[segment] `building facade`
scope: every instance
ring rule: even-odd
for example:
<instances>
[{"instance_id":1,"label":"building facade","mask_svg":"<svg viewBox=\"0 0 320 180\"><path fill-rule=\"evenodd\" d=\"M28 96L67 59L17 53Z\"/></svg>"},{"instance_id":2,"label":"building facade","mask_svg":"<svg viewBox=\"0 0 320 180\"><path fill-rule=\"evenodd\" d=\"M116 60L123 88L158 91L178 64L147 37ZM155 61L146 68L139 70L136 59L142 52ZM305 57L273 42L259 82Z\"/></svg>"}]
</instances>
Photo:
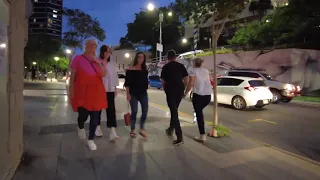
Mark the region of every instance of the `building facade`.
<instances>
[{"instance_id":1,"label":"building facade","mask_svg":"<svg viewBox=\"0 0 320 180\"><path fill-rule=\"evenodd\" d=\"M61 38L62 30L62 19L63 1L61 0L32 0L33 2L33 13L29 19L29 33L30 35L35 34L47 34L54 37Z\"/></svg>"},{"instance_id":2,"label":"building facade","mask_svg":"<svg viewBox=\"0 0 320 180\"><path fill-rule=\"evenodd\" d=\"M0 180L11 180L14 173L20 162L23 151L23 122L24 114L23 91L24 48L26 44L28 36L28 19L32 9L32 4L30 0L0 0L0 103L0 112L1 116L0 121Z\"/></svg>"},{"instance_id":3,"label":"building facade","mask_svg":"<svg viewBox=\"0 0 320 180\"><path fill-rule=\"evenodd\" d=\"M218 41L218 46L223 46L228 44L227 40L231 39L235 33L237 29L234 25L238 24L242 24L244 25L255 20L261 19L261 17L272 12L272 9L266 11L266 14L262 15L250 10L250 5L253 2L245 4L245 7L242 12L238 14L235 18L231 19L227 19L224 29ZM200 25L199 39L198 44L198 49L204 49L211 48L211 35L212 29L211 27L213 23L211 17L207 22ZM196 26L192 23L186 23L185 26L185 37L188 38L192 38L193 36L194 26ZM287 0L272 0L271 2L273 7L280 7L288 5L289 1ZM217 21L214 23L219 24L220 24L224 21L220 20L222 21Z\"/></svg>"}]
</instances>

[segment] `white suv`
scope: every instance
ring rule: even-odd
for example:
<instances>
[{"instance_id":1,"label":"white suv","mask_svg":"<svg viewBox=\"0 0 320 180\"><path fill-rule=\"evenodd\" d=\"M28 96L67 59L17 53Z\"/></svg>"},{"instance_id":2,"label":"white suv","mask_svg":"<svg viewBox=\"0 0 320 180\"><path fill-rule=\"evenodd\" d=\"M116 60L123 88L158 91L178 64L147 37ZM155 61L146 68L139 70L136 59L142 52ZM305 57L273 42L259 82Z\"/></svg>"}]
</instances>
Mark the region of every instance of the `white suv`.
<instances>
[{"instance_id":1,"label":"white suv","mask_svg":"<svg viewBox=\"0 0 320 180\"><path fill-rule=\"evenodd\" d=\"M263 72L265 70L261 69L253 69L237 68L235 69L230 70L224 75L229 76L244 77L257 78L262 79L267 86L271 88L270 89L273 95L272 99L273 103L277 103L281 101L287 103L291 101L295 96L300 96L301 92L301 87L297 86L291 84L279 82L280 81L275 80L269 75Z\"/></svg>"},{"instance_id":2,"label":"white suv","mask_svg":"<svg viewBox=\"0 0 320 180\"><path fill-rule=\"evenodd\" d=\"M217 99L219 104L224 104L231 105L235 109L240 110L249 107L254 107L261 108L271 103L272 98L272 94L269 89L261 79L242 77L236 77L225 76L217 78L218 83L217 84ZM192 91L188 97L192 98ZM211 99L213 102L213 94Z\"/></svg>"}]
</instances>

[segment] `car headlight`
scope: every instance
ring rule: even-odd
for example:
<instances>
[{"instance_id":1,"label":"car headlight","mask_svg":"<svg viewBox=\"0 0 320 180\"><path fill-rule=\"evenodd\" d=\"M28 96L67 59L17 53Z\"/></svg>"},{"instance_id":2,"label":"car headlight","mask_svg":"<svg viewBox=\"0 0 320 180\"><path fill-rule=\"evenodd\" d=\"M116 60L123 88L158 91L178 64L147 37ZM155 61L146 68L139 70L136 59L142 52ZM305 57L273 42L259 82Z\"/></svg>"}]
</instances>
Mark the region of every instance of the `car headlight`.
<instances>
[{"instance_id":1,"label":"car headlight","mask_svg":"<svg viewBox=\"0 0 320 180\"><path fill-rule=\"evenodd\" d=\"M284 83L283 88L290 91L294 90L294 86L290 84L285 84Z\"/></svg>"}]
</instances>

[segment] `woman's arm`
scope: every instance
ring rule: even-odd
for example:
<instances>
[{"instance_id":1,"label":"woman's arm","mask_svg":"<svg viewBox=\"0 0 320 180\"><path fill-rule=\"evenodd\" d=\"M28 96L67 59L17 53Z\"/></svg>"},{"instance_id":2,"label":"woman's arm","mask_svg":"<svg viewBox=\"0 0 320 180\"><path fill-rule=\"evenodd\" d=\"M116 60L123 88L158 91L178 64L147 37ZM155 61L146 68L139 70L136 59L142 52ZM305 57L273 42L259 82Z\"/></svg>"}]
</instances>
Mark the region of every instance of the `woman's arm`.
<instances>
[{"instance_id":1,"label":"woman's arm","mask_svg":"<svg viewBox=\"0 0 320 180\"><path fill-rule=\"evenodd\" d=\"M130 75L130 70L127 70L126 73L125 81L124 85L126 90L127 98L128 102L129 101L131 100L130 91L131 78Z\"/></svg>"},{"instance_id":2,"label":"woman's arm","mask_svg":"<svg viewBox=\"0 0 320 180\"><path fill-rule=\"evenodd\" d=\"M186 89L185 94L186 96L194 85L195 77L195 76L189 76L189 82Z\"/></svg>"}]
</instances>

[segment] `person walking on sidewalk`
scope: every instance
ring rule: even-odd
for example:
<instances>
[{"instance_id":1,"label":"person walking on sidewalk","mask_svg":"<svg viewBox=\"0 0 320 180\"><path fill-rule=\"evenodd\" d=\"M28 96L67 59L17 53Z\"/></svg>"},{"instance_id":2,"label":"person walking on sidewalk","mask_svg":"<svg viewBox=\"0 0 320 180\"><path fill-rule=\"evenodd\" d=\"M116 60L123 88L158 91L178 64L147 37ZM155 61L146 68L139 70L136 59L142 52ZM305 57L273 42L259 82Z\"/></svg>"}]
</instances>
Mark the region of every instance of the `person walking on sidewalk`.
<instances>
[{"instance_id":1,"label":"person walking on sidewalk","mask_svg":"<svg viewBox=\"0 0 320 180\"><path fill-rule=\"evenodd\" d=\"M194 65L194 68L189 72L190 80L188 86L186 90L185 95L187 95L191 89L192 88L193 88L193 92L192 101L193 105L200 134L200 137L195 137L195 140L202 143L206 141L205 126L204 120L203 109L210 103L211 99L212 88L210 80L211 79L210 74L208 70L202 67L203 61L203 60L199 58L195 58L193 61Z\"/></svg>"},{"instance_id":2,"label":"person walking on sidewalk","mask_svg":"<svg viewBox=\"0 0 320 180\"><path fill-rule=\"evenodd\" d=\"M178 114L178 109L181 101L184 95L184 90L188 83L188 74L186 69L183 64L176 62L176 54L174 50L171 50L167 52L167 57L169 61L166 65L164 65L162 69L161 76L162 85L164 88L166 94L167 102L171 114L170 125L166 131L167 135L172 136L174 129L176 134L177 138L172 144L177 145L183 144L183 137Z\"/></svg>"},{"instance_id":3,"label":"person walking on sidewalk","mask_svg":"<svg viewBox=\"0 0 320 180\"><path fill-rule=\"evenodd\" d=\"M102 82L102 78L106 75L106 71L101 62L95 55L97 46L97 42L94 40L87 40L85 43L85 52L81 55L76 56L73 60L71 66L71 75L69 92L69 96L73 110L78 113L78 135L80 139L86 139L86 133L84 128L84 124L90 114L89 136L87 144L91 150L96 150L97 147L93 140L95 136L95 133L98 122L99 121L100 111L107 108L107 100L104 86Z\"/></svg>"},{"instance_id":4,"label":"person walking on sidewalk","mask_svg":"<svg viewBox=\"0 0 320 180\"><path fill-rule=\"evenodd\" d=\"M106 109L107 123L107 127L110 128L110 133L109 137L110 141L112 141L118 138L120 138L119 137L116 132L117 123L116 119L115 98L117 95L117 88L115 88L119 85L119 81L116 69L116 64L113 60L111 54L112 54L112 50L109 46L105 45L102 45L100 49L100 54L99 56L101 61L106 69L107 74L106 75L103 79L103 81L106 92L108 103L108 108ZM101 112L103 111L100 111L100 117L96 131L95 135L99 137L103 136L100 125L101 123Z\"/></svg>"},{"instance_id":5,"label":"person walking on sidewalk","mask_svg":"<svg viewBox=\"0 0 320 180\"><path fill-rule=\"evenodd\" d=\"M132 66L126 71L125 86L127 94L127 99L130 103L131 109L131 129L130 136L132 137L136 137L135 127L136 123L136 119L138 108L138 102L140 102L142 111L142 113L140 121L140 129L139 133L142 137L147 138L147 134L146 134L144 125L147 118L148 108L148 96L147 92L148 86L148 71L146 65L146 57L144 53L140 52L136 54L136 55Z\"/></svg>"}]
</instances>

